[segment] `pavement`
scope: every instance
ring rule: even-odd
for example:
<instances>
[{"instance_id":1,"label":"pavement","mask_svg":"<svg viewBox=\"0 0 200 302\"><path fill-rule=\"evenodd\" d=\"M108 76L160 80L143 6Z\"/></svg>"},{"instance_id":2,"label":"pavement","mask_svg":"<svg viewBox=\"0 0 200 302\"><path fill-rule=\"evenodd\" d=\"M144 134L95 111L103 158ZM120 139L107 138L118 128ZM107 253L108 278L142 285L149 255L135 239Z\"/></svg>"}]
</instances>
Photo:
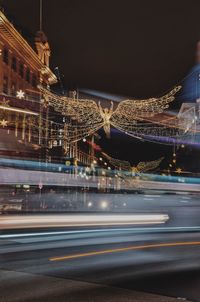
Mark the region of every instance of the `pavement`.
<instances>
[{"instance_id":1,"label":"pavement","mask_svg":"<svg viewBox=\"0 0 200 302\"><path fill-rule=\"evenodd\" d=\"M67 302L87 302L133 302L131 301L140 302L150 301L155 302L175 302L177 299L134 291L108 286L93 283L85 282L53 277L43 276L33 274L10 271L4 271L0 270L0 302L23 302L21 301L38 302Z\"/></svg>"}]
</instances>

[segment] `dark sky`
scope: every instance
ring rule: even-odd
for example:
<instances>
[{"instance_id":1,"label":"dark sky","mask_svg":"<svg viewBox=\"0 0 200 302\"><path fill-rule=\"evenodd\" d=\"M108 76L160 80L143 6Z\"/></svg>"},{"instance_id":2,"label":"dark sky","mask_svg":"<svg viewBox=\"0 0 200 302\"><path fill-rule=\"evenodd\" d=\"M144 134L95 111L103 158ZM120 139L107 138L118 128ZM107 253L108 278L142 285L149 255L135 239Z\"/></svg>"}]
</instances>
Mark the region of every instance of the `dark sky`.
<instances>
[{"instance_id":1,"label":"dark sky","mask_svg":"<svg viewBox=\"0 0 200 302\"><path fill-rule=\"evenodd\" d=\"M113 0L43 0L43 28L48 37L52 50L51 67L59 66L65 77L65 83L68 87L72 85L136 97L145 97L158 95L170 88L185 76L194 63L195 44L200 38L200 0L194 0ZM1 4L6 7L8 12L19 26L25 28L33 34L39 29L39 0L0 0Z\"/></svg>"},{"instance_id":2,"label":"dark sky","mask_svg":"<svg viewBox=\"0 0 200 302\"><path fill-rule=\"evenodd\" d=\"M52 51L51 64L52 68L58 66L63 74L66 87L81 87L141 98L159 95L172 87L183 78L194 64L196 42L200 39L200 0L169 0L165 1L157 0L43 0L43 29L48 37ZM33 35L39 28L39 0L0 0L1 5L5 7L9 15L17 25L24 28ZM124 147L127 151L128 156L133 157L133 153L137 154L136 157L144 159L147 153L147 149L139 147L140 143L135 144L133 139L132 148L130 142ZM151 154L164 152L161 147L154 144ZM147 148L151 150L151 145ZM117 144L116 140L113 144ZM138 150L142 150L141 154Z\"/></svg>"}]
</instances>

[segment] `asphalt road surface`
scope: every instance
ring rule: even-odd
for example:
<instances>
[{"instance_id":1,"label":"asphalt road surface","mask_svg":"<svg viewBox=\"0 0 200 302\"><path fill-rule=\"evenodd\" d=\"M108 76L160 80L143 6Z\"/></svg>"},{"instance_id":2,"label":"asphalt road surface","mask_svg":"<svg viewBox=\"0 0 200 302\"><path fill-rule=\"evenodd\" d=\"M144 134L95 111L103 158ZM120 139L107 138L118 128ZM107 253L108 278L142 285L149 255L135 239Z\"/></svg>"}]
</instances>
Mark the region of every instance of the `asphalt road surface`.
<instances>
[{"instance_id":1,"label":"asphalt road surface","mask_svg":"<svg viewBox=\"0 0 200 302\"><path fill-rule=\"evenodd\" d=\"M162 200L157 201L153 195L144 201L154 204L151 213L155 211L157 203L157 212L169 214L169 221L161 225L128 226L92 227L61 228L18 230L0 231L0 301L108 301L175 301L158 295L183 298L193 301L200 301L200 205L200 200L198 196L170 196L162 205Z\"/></svg>"}]
</instances>

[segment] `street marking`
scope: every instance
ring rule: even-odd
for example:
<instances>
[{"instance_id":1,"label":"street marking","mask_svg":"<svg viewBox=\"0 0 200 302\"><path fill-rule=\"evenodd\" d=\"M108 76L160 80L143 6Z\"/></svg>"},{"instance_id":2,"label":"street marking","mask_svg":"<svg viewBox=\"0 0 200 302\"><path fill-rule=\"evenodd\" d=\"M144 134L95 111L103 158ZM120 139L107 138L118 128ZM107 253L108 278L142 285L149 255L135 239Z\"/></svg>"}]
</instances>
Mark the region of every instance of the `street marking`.
<instances>
[{"instance_id":1,"label":"street marking","mask_svg":"<svg viewBox=\"0 0 200 302\"><path fill-rule=\"evenodd\" d=\"M79 258L92 256L105 254L121 252L136 250L145 249L155 248L162 247L166 247L185 246L191 246L200 245L200 241L196 241L198 242L178 242L172 243L174 242L169 243L153 244L144 245L136 246L132 246L124 248L108 249L109 250L96 251L84 253L77 254L64 256L56 257L49 258L49 261L54 262L54 261L58 261L69 260Z\"/></svg>"}]
</instances>

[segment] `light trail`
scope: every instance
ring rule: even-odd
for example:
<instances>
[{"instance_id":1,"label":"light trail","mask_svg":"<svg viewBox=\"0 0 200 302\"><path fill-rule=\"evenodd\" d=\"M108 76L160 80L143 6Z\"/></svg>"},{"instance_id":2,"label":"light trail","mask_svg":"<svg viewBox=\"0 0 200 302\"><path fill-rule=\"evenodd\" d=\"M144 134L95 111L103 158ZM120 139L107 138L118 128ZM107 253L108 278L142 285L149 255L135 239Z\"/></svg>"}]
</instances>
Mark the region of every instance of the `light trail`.
<instances>
[{"instance_id":1,"label":"light trail","mask_svg":"<svg viewBox=\"0 0 200 302\"><path fill-rule=\"evenodd\" d=\"M135 246L133 246L122 248L110 249L106 250L96 251L89 252L76 254L64 256L56 257L49 258L49 261L53 262L55 261L59 261L75 259L85 257L100 255L114 253L130 251L135 250L145 249L149 249L163 247L174 247L181 246L179 247L186 246L196 246L200 245L200 241L195 241L193 242L178 242L172 243L174 242L169 243L151 244Z\"/></svg>"},{"instance_id":2,"label":"light trail","mask_svg":"<svg viewBox=\"0 0 200 302\"><path fill-rule=\"evenodd\" d=\"M8 111L12 111L26 114L38 116L40 114L32 111L21 109L16 108L12 107L8 107L6 106L0 105L0 109L6 110Z\"/></svg>"},{"instance_id":3,"label":"light trail","mask_svg":"<svg viewBox=\"0 0 200 302\"><path fill-rule=\"evenodd\" d=\"M97 233L122 232L126 232L125 233L129 232L133 234L148 233L160 233L179 232L177 233L184 232L200 232L200 226L193 226L189 227L144 227L140 228L136 227L132 228L133 227L125 228L119 228L97 229L81 230L61 231L52 231L46 232L22 233L8 234L4 234L0 235L0 239L13 239L31 237L50 236L48 235L55 236L59 235L88 234Z\"/></svg>"},{"instance_id":4,"label":"light trail","mask_svg":"<svg viewBox=\"0 0 200 302\"><path fill-rule=\"evenodd\" d=\"M166 222L170 217L166 214L112 214L108 214L104 215L100 214L99 215L93 214L85 214L71 215L67 214L65 215L34 215L20 216L16 215L12 216L0 217L0 229L19 229L30 228L53 227L72 227L76 226L80 227L87 226L98 226L137 225L145 225L162 224Z\"/></svg>"},{"instance_id":5,"label":"light trail","mask_svg":"<svg viewBox=\"0 0 200 302\"><path fill-rule=\"evenodd\" d=\"M33 186L34 185L38 186L39 179L44 186L56 186L83 187L98 188L98 184L102 182L103 176L95 176L95 180L90 177L88 179L77 176L77 180L72 174L58 172L54 172L31 170L20 169L16 168L12 168L0 167L0 181L2 185L6 185L10 184L14 185L18 184L29 185ZM147 189L160 191L185 192L200 192L200 178L194 177L170 176L165 176L153 174L140 174L138 181L134 182L130 184L125 182L121 184L121 189L130 190L143 190ZM116 181L113 176L109 189L115 189ZM148 178L150 180L145 180L144 177Z\"/></svg>"}]
</instances>

